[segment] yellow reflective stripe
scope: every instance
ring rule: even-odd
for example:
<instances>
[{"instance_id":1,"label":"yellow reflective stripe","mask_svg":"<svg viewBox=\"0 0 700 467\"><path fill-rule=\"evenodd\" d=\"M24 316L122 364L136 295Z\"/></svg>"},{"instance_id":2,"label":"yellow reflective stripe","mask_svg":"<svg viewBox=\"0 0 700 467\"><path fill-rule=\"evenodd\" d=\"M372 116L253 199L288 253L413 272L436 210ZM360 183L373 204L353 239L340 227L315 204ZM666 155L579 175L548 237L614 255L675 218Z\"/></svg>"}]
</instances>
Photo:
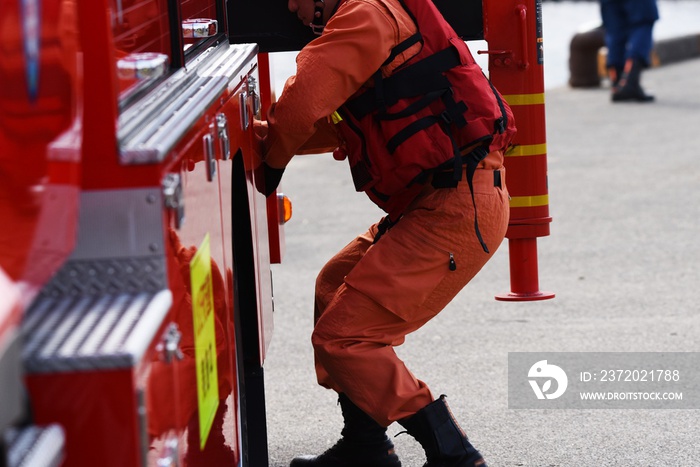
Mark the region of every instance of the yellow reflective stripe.
<instances>
[{"instance_id":1,"label":"yellow reflective stripe","mask_svg":"<svg viewBox=\"0 0 700 467\"><path fill-rule=\"evenodd\" d=\"M548 195L541 195L537 196L531 196L511 197L510 202L510 208L528 207L532 207L545 206L549 205L549 199Z\"/></svg>"},{"instance_id":2,"label":"yellow reflective stripe","mask_svg":"<svg viewBox=\"0 0 700 467\"><path fill-rule=\"evenodd\" d=\"M547 146L545 142L544 144L526 145L519 145L512 147L507 151L505 155L509 157L512 156L524 156L543 155L547 153Z\"/></svg>"},{"instance_id":3,"label":"yellow reflective stripe","mask_svg":"<svg viewBox=\"0 0 700 467\"><path fill-rule=\"evenodd\" d=\"M545 93L534 93L532 94L520 94L504 95L503 97L508 104L512 106L521 105L528 105L545 104Z\"/></svg>"}]
</instances>

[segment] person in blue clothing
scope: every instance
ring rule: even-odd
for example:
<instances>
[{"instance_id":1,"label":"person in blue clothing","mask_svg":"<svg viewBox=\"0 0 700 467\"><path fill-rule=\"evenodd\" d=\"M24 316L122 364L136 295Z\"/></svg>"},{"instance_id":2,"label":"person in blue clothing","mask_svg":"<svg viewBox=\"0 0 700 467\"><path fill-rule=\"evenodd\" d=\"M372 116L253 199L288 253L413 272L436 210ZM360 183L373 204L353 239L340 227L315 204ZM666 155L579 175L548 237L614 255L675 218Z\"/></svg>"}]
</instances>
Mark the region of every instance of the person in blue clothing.
<instances>
[{"instance_id":1,"label":"person in blue clothing","mask_svg":"<svg viewBox=\"0 0 700 467\"><path fill-rule=\"evenodd\" d=\"M607 60L607 70L612 83L612 102L619 102L629 101L650 102L654 100L653 96L646 94L641 85L640 80L641 72L650 65L650 59L653 42L653 25L659 18L656 0L601 0L601 13L605 34L605 40L608 51Z\"/></svg>"}]
</instances>

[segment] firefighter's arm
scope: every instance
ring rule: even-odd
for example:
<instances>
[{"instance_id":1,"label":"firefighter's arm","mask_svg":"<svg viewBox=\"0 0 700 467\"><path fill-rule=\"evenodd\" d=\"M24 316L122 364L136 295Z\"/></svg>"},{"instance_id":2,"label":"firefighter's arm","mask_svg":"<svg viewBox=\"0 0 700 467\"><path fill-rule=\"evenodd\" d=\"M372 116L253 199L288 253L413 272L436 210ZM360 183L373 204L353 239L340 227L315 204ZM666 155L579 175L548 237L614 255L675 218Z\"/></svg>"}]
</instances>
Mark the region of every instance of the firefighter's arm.
<instances>
[{"instance_id":1,"label":"firefighter's arm","mask_svg":"<svg viewBox=\"0 0 700 467\"><path fill-rule=\"evenodd\" d=\"M329 127L322 122L337 109L364 84L372 77L389 55L399 38L398 28L389 11L376 4L363 2L348 2L340 8L327 24L322 35L306 46L297 56L297 74L288 80L277 103L273 105L268 113L268 134L264 141L263 158L269 167L284 168L294 155L300 152L310 152L312 145L327 151L332 147L318 143L327 139Z\"/></svg>"},{"instance_id":2,"label":"firefighter's arm","mask_svg":"<svg viewBox=\"0 0 700 467\"><path fill-rule=\"evenodd\" d=\"M318 154L331 152L337 148L339 144L338 133L334 125L329 118L324 118L315 123L316 130L310 138L305 141L301 147L296 150L296 155Z\"/></svg>"}]
</instances>

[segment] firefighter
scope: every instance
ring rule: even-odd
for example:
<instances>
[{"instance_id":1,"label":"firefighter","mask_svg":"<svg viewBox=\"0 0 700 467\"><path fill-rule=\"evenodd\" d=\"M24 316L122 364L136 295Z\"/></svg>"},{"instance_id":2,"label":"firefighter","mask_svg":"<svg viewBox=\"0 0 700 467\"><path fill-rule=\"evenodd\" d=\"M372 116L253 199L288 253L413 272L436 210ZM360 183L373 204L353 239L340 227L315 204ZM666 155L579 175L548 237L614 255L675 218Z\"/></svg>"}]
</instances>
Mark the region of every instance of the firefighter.
<instances>
[{"instance_id":1,"label":"firefighter","mask_svg":"<svg viewBox=\"0 0 700 467\"><path fill-rule=\"evenodd\" d=\"M605 31L605 40L608 51L606 62L609 77L612 84L612 93L611 98L613 102L635 101L640 102L652 102L655 98L643 90L640 81L642 70L650 66L650 59L653 42L652 27L659 17L656 0L601 0L601 14Z\"/></svg>"},{"instance_id":2,"label":"firefighter","mask_svg":"<svg viewBox=\"0 0 700 467\"><path fill-rule=\"evenodd\" d=\"M451 413L443 396L436 399L426 384L415 377L392 350L442 310L491 257L504 238L510 216L502 154L515 130L511 111L474 62L467 49L429 1L414 0L288 0L288 9L320 35L298 53L296 75L289 78L277 102L267 111L267 122L256 122L266 194L273 193L293 155L334 151L335 158L348 157L355 185L388 213L384 218L348 244L323 267L317 278L315 293L315 323L312 339L318 384L337 392L344 420L340 441L321 455L296 457L290 466L401 466L385 427L398 421L425 449L428 466L486 467L483 456L473 447ZM462 71L470 78L452 82L446 89L428 89L408 99L401 89L444 79ZM422 163L417 175L410 175L407 186L389 190L391 184ZM449 44L439 60L433 44ZM418 124L399 126L403 117ZM412 73L421 70L420 80ZM389 135L381 132L394 126ZM401 79L393 79L410 69ZM397 106L404 110L392 113Z\"/></svg>"}]
</instances>

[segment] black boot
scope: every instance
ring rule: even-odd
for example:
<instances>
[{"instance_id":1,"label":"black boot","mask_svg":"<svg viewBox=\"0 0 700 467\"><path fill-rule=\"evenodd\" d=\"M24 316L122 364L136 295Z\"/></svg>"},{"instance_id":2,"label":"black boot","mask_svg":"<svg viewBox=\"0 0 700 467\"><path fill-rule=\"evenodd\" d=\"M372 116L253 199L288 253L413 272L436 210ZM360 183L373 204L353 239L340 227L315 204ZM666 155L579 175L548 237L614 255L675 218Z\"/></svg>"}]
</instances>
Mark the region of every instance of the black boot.
<instances>
[{"instance_id":1,"label":"black boot","mask_svg":"<svg viewBox=\"0 0 700 467\"><path fill-rule=\"evenodd\" d=\"M412 416L398 422L421 444L425 451L427 460L423 467L487 467L482 455L471 445L462 429L458 425L447 405L444 394L437 400L420 410Z\"/></svg>"},{"instance_id":2,"label":"black boot","mask_svg":"<svg viewBox=\"0 0 700 467\"><path fill-rule=\"evenodd\" d=\"M401 467L401 463L394 452L394 445L386 434L386 428L380 425L351 402L345 394L339 394L339 400L344 420L344 427L341 433L341 439L332 447L319 456L303 456L294 458L289 467Z\"/></svg>"},{"instance_id":3,"label":"black boot","mask_svg":"<svg viewBox=\"0 0 700 467\"><path fill-rule=\"evenodd\" d=\"M649 95L645 93L641 86L640 81L641 72L644 67L643 61L636 59L628 59L624 71L617 88L613 90L612 97L612 102L627 102L631 101L642 102L650 102L654 100L654 96Z\"/></svg>"}]
</instances>

